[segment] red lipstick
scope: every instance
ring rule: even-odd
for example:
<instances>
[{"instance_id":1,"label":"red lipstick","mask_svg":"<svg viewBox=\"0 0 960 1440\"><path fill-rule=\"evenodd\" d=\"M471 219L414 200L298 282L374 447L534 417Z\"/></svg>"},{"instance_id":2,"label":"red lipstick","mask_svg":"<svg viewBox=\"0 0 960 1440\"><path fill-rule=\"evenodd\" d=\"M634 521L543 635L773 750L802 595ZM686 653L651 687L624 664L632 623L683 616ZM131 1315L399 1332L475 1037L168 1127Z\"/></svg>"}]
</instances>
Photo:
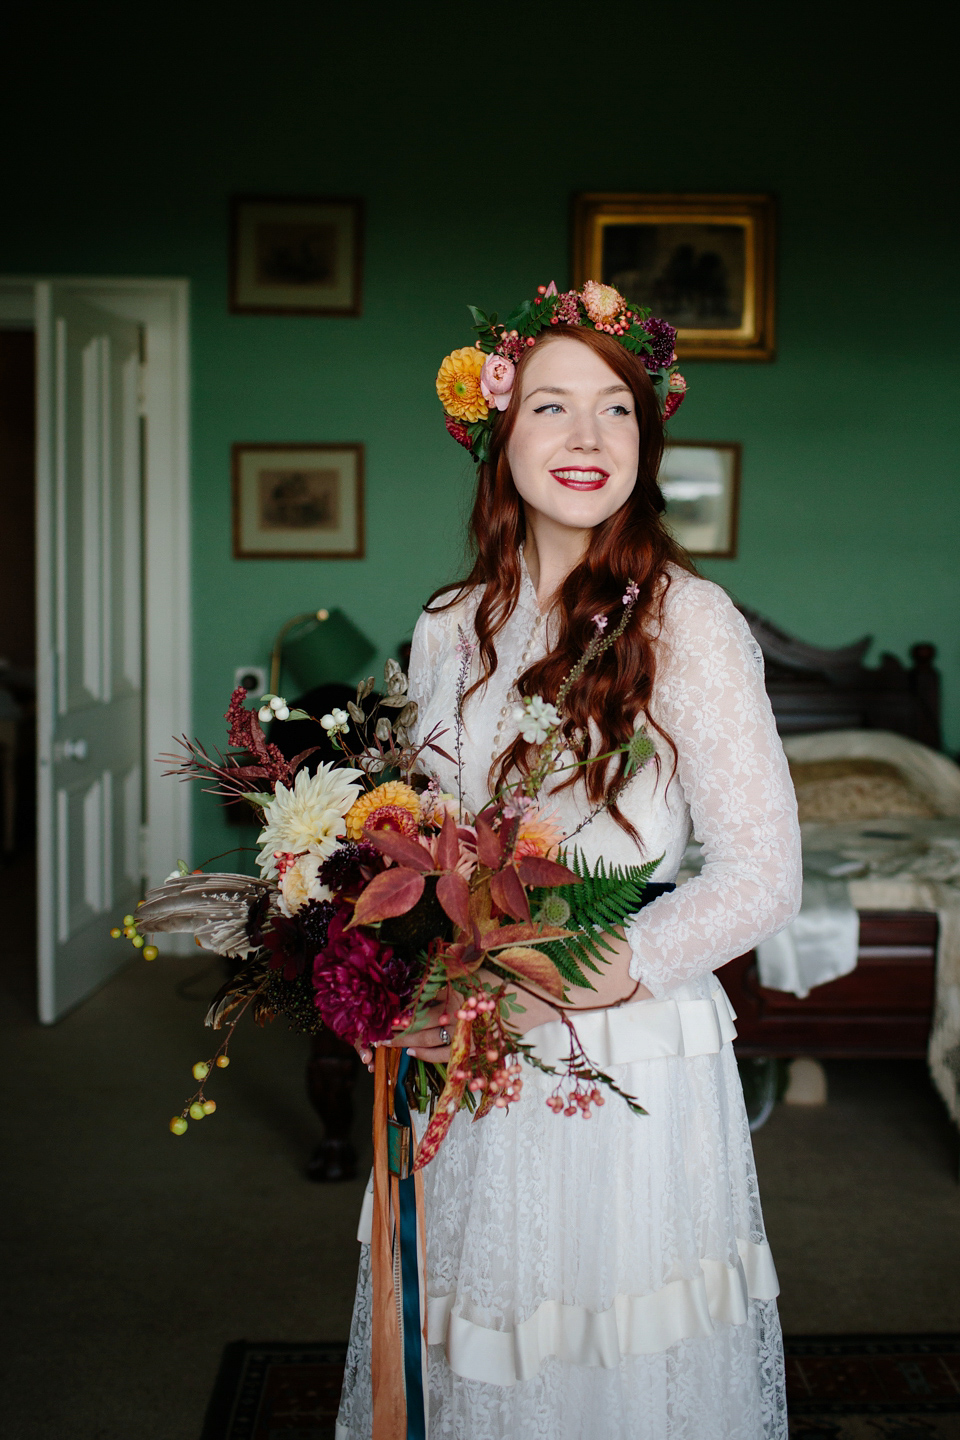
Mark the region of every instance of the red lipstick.
<instances>
[{"instance_id":1,"label":"red lipstick","mask_svg":"<svg viewBox=\"0 0 960 1440\"><path fill-rule=\"evenodd\" d=\"M598 466L587 467L569 466L551 470L552 476L561 484L569 488L582 491L591 491L603 488L610 474Z\"/></svg>"}]
</instances>

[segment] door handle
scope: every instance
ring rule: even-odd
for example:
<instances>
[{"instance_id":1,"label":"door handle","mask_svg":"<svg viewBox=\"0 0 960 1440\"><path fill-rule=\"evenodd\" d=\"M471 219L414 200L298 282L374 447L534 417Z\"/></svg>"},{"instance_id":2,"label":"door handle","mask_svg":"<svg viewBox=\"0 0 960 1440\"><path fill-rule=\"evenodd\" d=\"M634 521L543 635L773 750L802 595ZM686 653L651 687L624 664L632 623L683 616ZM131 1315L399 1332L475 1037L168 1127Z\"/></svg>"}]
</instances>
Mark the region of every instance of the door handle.
<instances>
[{"instance_id":1,"label":"door handle","mask_svg":"<svg viewBox=\"0 0 960 1440\"><path fill-rule=\"evenodd\" d=\"M54 760L59 761L74 759L79 762L86 761L88 754L88 743L86 739L81 738L74 740L69 739L54 744Z\"/></svg>"}]
</instances>

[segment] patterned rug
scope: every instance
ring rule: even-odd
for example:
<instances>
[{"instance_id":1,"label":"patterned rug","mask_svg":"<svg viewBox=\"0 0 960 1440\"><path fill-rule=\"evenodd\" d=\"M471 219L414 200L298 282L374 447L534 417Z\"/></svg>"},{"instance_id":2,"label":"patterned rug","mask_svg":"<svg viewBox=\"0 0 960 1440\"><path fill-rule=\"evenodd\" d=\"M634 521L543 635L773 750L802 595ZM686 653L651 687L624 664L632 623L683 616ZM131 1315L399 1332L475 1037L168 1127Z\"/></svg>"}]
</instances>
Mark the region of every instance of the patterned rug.
<instances>
[{"instance_id":1,"label":"patterned rug","mask_svg":"<svg viewBox=\"0 0 960 1440\"><path fill-rule=\"evenodd\" d=\"M960 1440L960 1336L953 1335L787 1337L785 1341L790 1440ZM237 1341L225 1349L200 1440L333 1440L346 1348L342 1343L292 1344Z\"/></svg>"}]
</instances>

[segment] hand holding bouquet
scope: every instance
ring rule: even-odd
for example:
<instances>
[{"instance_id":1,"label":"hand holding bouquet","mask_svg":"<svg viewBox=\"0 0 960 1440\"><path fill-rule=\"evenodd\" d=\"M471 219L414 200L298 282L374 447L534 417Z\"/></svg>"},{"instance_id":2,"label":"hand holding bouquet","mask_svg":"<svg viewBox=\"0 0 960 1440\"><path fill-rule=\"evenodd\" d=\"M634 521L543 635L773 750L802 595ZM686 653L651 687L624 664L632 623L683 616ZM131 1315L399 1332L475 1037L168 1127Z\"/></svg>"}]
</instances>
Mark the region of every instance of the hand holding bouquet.
<instances>
[{"instance_id":1,"label":"hand holding bouquet","mask_svg":"<svg viewBox=\"0 0 960 1440\"><path fill-rule=\"evenodd\" d=\"M260 810L259 877L179 871L146 897L128 931L191 930L203 946L244 962L215 998L206 1023L227 1033L217 1054L194 1068L201 1087L170 1127L182 1134L187 1118L209 1113L203 1086L215 1065L224 1065L235 1023L249 1007L260 1024L280 1014L306 1032L324 1025L358 1048L371 1047L423 1022L430 1008L452 996L450 1065L416 1064L411 1097L417 1109L433 1111L414 1162L418 1168L433 1158L459 1108L471 1107L477 1120L518 1100L522 1087L521 1058L558 1076L548 1104L557 1112L588 1115L609 1088L640 1114L643 1109L585 1056L566 1006L567 986L587 987L624 920L643 903L643 888L657 864L591 872L539 804L544 780L562 766L562 699L575 675L623 632L634 603L629 592L620 624L607 636L605 620L553 705L534 695L517 708L517 724L539 749L532 773L496 794L476 816L418 772L423 752L433 751L460 768L462 701L473 651L461 632L454 757L440 746L445 732L435 731L413 744L417 712L399 665L386 663L384 697L373 697L374 680L363 681L346 711L337 709L318 721L344 758L309 768L316 746L288 760L264 735L263 722L310 718L271 695L251 710L242 689L234 691L227 713L231 751L211 757L198 742L180 741L186 753L172 773L214 780L213 792ZM524 995L550 1002L569 1031L570 1054L560 1071L540 1060L515 1028ZM655 748L641 728L629 744L628 776L650 759Z\"/></svg>"}]
</instances>

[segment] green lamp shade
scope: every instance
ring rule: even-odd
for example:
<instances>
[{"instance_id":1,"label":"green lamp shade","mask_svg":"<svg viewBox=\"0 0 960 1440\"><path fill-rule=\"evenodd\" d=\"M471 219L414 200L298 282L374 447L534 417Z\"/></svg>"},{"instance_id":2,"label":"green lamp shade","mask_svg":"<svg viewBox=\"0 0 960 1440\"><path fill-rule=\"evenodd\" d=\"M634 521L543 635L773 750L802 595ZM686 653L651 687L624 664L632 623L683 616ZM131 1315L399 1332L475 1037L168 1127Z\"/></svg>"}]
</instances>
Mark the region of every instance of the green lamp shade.
<instances>
[{"instance_id":1,"label":"green lamp shade","mask_svg":"<svg viewBox=\"0 0 960 1440\"><path fill-rule=\"evenodd\" d=\"M332 609L325 620L307 621L302 634L283 644L282 657L283 668L295 681L302 692L323 684L350 680L375 654L375 647L340 609Z\"/></svg>"}]
</instances>

